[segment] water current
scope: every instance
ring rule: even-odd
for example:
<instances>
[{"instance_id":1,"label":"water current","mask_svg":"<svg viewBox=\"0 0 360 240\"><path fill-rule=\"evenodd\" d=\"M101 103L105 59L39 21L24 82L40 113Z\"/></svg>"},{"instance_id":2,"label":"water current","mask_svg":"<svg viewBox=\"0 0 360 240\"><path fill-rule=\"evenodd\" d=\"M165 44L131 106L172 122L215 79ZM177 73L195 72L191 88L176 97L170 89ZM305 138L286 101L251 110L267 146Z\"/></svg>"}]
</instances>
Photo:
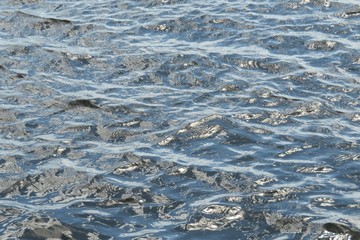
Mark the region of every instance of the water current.
<instances>
[{"instance_id":1,"label":"water current","mask_svg":"<svg viewBox=\"0 0 360 240\"><path fill-rule=\"evenodd\" d=\"M299 239L360 240L360 4L357 0L196 0L0 0L0 239L265 239Z\"/></svg>"}]
</instances>

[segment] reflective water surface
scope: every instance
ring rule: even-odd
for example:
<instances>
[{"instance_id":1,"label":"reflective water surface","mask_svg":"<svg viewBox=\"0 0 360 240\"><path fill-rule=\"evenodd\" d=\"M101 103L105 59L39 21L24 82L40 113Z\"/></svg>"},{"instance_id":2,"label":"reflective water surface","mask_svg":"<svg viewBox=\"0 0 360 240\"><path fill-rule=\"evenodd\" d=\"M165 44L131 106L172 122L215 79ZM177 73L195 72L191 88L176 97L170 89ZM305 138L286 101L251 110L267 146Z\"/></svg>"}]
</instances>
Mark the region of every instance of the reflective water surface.
<instances>
[{"instance_id":1,"label":"reflective water surface","mask_svg":"<svg viewBox=\"0 0 360 240\"><path fill-rule=\"evenodd\" d=\"M258 0L254 1L124 0L2 0L0 6L0 232L3 239L298 239L360 239L360 4L357 0Z\"/></svg>"}]
</instances>

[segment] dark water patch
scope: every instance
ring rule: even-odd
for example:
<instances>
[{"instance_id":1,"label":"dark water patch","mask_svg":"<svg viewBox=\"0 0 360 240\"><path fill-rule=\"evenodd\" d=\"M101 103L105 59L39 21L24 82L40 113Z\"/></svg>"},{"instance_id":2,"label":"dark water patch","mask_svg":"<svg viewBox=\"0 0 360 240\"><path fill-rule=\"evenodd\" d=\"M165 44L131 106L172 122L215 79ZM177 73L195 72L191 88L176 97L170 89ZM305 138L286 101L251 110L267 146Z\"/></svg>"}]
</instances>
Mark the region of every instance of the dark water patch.
<instances>
[{"instance_id":1,"label":"dark water patch","mask_svg":"<svg viewBox=\"0 0 360 240\"><path fill-rule=\"evenodd\" d=\"M182 148L189 144L193 141L216 138L223 139L220 143L227 144L238 144L242 142L244 144L249 144L254 141L247 137L239 135L236 130L237 126L233 123L221 115L211 115L197 121L190 123L183 128L178 130L175 134L167 137L158 144L161 146L174 145L178 145L177 148Z\"/></svg>"},{"instance_id":2,"label":"dark water patch","mask_svg":"<svg viewBox=\"0 0 360 240\"><path fill-rule=\"evenodd\" d=\"M346 239L360 239L360 233L356 231L351 230L349 227L342 224L332 223L327 223L323 225L324 229L324 231L322 234L319 238L320 239L331 239L335 238Z\"/></svg>"},{"instance_id":3,"label":"dark water patch","mask_svg":"<svg viewBox=\"0 0 360 240\"><path fill-rule=\"evenodd\" d=\"M332 51L336 49L339 44L340 43L338 43L334 41L328 41L325 40L321 41L315 41L307 43L306 46L309 50L315 50L328 51Z\"/></svg>"},{"instance_id":4,"label":"dark water patch","mask_svg":"<svg viewBox=\"0 0 360 240\"><path fill-rule=\"evenodd\" d=\"M156 162L156 159L140 157L130 153L124 155L121 159L122 164L113 171L113 174L117 175L120 177L124 177L132 179L136 178L140 178L144 175L149 177L154 176L155 178L151 181L163 187L170 186L175 189L178 181L184 181L180 178L193 179L197 181L212 185L214 188L225 189L228 191L235 191L241 189L245 192L247 187L246 185L250 180L245 175L225 172L221 173L206 169L199 169L195 167L191 167L183 166L165 161ZM194 191L189 187L184 187L189 191ZM161 171L164 174L157 176Z\"/></svg>"},{"instance_id":5,"label":"dark water patch","mask_svg":"<svg viewBox=\"0 0 360 240\"><path fill-rule=\"evenodd\" d=\"M360 11L348 11L350 12L346 12L342 14L341 13L341 17L346 18L350 18L360 16Z\"/></svg>"},{"instance_id":6,"label":"dark water patch","mask_svg":"<svg viewBox=\"0 0 360 240\"><path fill-rule=\"evenodd\" d=\"M29 146L24 148L23 151L27 153L28 155L34 157L26 164L31 164L40 163L44 161L47 161L51 159L62 155L66 155L69 151L70 150L65 147L60 145L56 145L48 144L50 145Z\"/></svg>"},{"instance_id":7,"label":"dark water patch","mask_svg":"<svg viewBox=\"0 0 360 240\"><path fill-rule=\"evenodd\" d=\"M11 123L15 122L16 121L16 117L15 113L7 109L0 109L0 121L4 123L8 122Z\"/></svg>"},{"instance_id":8,"label":"dark water patch","mask_svg":"<svg viewBox=\"0 0 360 240\"><path fill-rule=\"evenodd\" d=\"M334 170L330 167L322 166L318 167L302 167L297 170L297 172L308 173L329 173L333 171Z\"/></svg>"},{"instance_id":9,"label":"dark water patch","mask_svg":"<svg viewBox=\"0 0 360 240\"><path fill-rule=\"evenodd\" d=\"M14 12L3 12L3 20L0 26L6 31L7 31L14 35L22 34L22 36L27 36L40 35L44 36L61 34L61 31L67 31L69 24L71 27L72 23L70 20L51 18L40 17L32 14L20 11L16 11ZM20 30L20 32L13 32L14 28ZM59 29L63 28L63 30Z\"/></svg>"},{"instance_id":10,"label":"dark water patch","mask_svg":"<svg viewBox=\"0 0 360 240\"><path fill-rule=\"evenodd\" d=\"M95 101L84 99L78 99L80 100L75 100L68 103L69 108L74 108L81 107L97 109L99 108L95 103Z\"/></svg>"},{"instance_id":11,"label":"dark water patch","mask_svg":"<svg viewBox=\"0 0 360 240\"><path fill-rule=\"evenodd\" d=\"M303 49L303 47L305 44L305 40L301 37L296 36L292 35L275 35L277 36L272 36L266 39L261 40L269 50L283 54L301 54Z\"/></svg>"},{"instance_id":12,"label":"dark water patch","mask_svg":"<svg viewBox=\"0 0 360 240\"><path fill-rule=\"evenodd\" d=\"M30 239L45 239L49 238L70 239L89 239L93 238L102 239L111 239L111 237L104 235L100 234L94 230L88 229L81 227L77 227L69 224L63 223L56 219L46 216L41 216L33 215L26 219L21 223L16 223L11 226L11 230L5 231L4 236L11 238Z\"/></svg>"},{"instance_id":13,"label":"dark water patch","mask_svg":"<svg viewBox=\"0 0 360 240\"><path fill-rule=\"evenodd\" d=\"M23 195L31 197L42 197L55 191L62 190L62 188L66 186L71 184L75 179L79 182L85 178L86 178L86 175L78 173L71 176L71 169L66 169L64 170L51 170L41 174L29 175L21 180L17 181L9 187L5 189L2 189L1 194L2 197L9 197L14 196Z\"/></svg>"},{"instance_id":14,"label":"dark water patch","mask_svg":"<svg viewBox=\"0 0 360 240\"><path fill-rule=\"evenodd\" d=\"M333 35L334 34L339 35L350 36L353 34L354 30L348 26L349 25L343 23L339 24L337 23L335 23L330 25L326 24L321 25L319 24L312 26L311 29L319 32L323 32L324 33ZM337 48L342 47L342 44L338 42L336 42L335 41L335 45ZM327 45L331 45L334 44L334 43L329 42L331 43L327 43Z\"/></svg>"},{"instance_id":15,"label":"dark water patch","mask_svg":"<svg viewBox=\"0 0 360 240\"><path fill-rule=\"evenodd\" d=\"M12 2L11 0L12 4L17 5L19 4L24 5L28 5L35 4L43 2L42 0L12 0Z\"/></svg>"},{"instance_id":16,"label":"dark water patch","mask_svg":"<svg viewBox=\"0 0 360 240\"><path fill-rule=\"evenodd\" d=\"M200 230L219 231L224 229L228 226L235 221L243 219L244 212L240 207L232 206L234 207L229 207L218 205L211 205L201 210L201 213L207 215L207 216L198 218L200 217L193 216L192 220L190 220L195 222L188 223L184 228L188 231ZM211 215L216 215L212 217ZM210 218L208 217L210 215Z\"/></svg>"},{"instance_id":17,"label":"dark water patch","mask_svg":"<svg viewBox=\"0 0 360 240\"><path fill-rule=\"evenodd\" d=\"M295 63L282 62L275 59L247 59L240 56L232 55L226 55L228 56L224 56L224 60L232 64L236 67L238 67L242 69L251 70L265 71L265 72L277 74L283 74L289 72L296 71L303 68L303 67Z\"/></svg>"},{"instance_id":18,"label":"dark water patch","mask_svg":"<svg viewBox=\"0 0 360 240\"><path fill-rule=\"evenodd\" d=\"M149 1L145 1L147 2L149 7L155 7L161 5L172 5L183 4L187 2L186 0L153 0Z\"/></svg>"},{"instance_id":19,"label":"dark water patch","mask_svg":"<svg viewBox=\"0 0 360 240\"><path fill-rule=\"evenodd\" d=\"M158 67L154 73L150 73L145 76L142 76L138 79L142 82L150 82L167 83L173 86L180 87L209 87L215 84L215 71L218 71L223 67L216 64L214 60L208 57L201 56L197 55L187 54L178 54L175 56L171 56L168 60L164 62Z\"/></svg>"},{"instance_id":20,"label":"dark water patch","mask_svg":"<svg viewBox=\"0 0 360 240\"><path fill-rule=\"evenodd\" d=\"M143 58L143 56L130 56L128 57L124 57L123 62L123 68L127 69L128 71L132 71L141 70L141 71L145 70L154 65L157 63L150 59Z\"/></svg>"},{"instance_id":21,"label":"dark water patch","mask_svg":"<svg viewBox=\"0 0 360 240\"><path fill-rule=\"evenodd\" d=\"M0 173L2 177L9 177L14 176L23 172L22 168L20 167L18 163L21 158L21 156L14 156L4 155L0 160Z\"/></svg>"}]
</instances>

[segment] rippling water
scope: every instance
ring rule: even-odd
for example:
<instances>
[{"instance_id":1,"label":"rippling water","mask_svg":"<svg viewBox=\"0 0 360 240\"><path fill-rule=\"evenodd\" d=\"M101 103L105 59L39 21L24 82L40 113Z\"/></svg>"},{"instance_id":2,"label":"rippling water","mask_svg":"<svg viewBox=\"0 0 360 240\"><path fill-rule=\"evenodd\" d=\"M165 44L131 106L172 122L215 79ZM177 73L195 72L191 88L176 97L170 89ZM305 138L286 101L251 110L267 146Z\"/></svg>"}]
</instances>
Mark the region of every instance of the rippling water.
<instances>
[{"instance_id":1,"label":"rippling water","mask_svg":"<svg viewBox=\"0 0 360 240\"><path fill-rule=\"evenodd\" d=\"M358 0L277 0L236 1L142 0L135 1L95 0L1 0L0 11L0 229L1 239L221 239L360 239L360 35L360 6Z\"/></svg>"}]
</instances>

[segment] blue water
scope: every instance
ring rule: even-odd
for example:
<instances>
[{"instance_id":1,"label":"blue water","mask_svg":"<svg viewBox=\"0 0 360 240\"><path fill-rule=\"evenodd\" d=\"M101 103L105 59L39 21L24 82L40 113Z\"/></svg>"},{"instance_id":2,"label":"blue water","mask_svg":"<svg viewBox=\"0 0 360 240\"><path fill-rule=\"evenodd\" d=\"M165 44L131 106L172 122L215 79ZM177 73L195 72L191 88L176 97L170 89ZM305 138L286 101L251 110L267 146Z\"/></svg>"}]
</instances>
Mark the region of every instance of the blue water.
<instances>
[{"instance_id":1,"label":"blue water","mask_svg":"<svg viewBox=\"0 0 360 240\"><path fill-rule=\"evenodd\" d=\"M127 1L103 0L1 0L0 8L0 239L292 239L360 239L360 20L360 5L359 1L329 0L229 1L149 0Z\"/></svg>"}]
</instances>

